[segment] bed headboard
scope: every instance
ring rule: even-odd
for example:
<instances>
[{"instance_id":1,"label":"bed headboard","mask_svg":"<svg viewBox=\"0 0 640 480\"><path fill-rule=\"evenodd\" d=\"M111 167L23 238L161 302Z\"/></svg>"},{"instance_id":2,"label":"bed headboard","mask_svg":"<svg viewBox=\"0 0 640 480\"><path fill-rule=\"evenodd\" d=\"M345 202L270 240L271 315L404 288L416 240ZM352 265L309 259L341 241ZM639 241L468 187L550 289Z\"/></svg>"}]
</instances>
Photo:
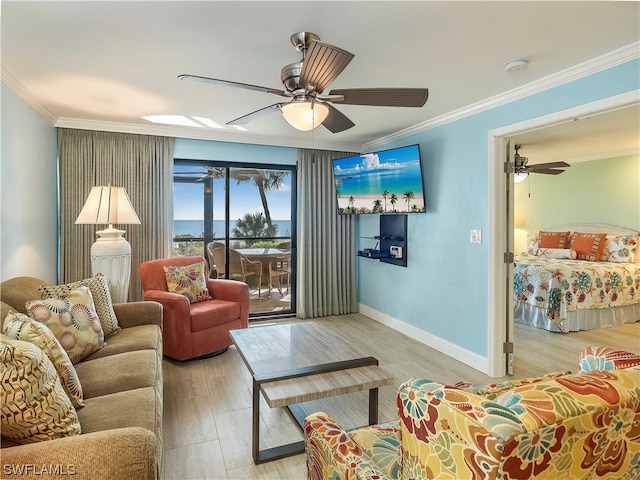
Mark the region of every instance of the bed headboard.
<instances>
[{"instance_id":1,"label":"bed headboard","mask_svg":"<svg viewBox=\"0 0 640 480\"><path fill-rule=\"evenodd\" d=\"M564 231L590 233L605 233L611 235L621 236L638 233L638 230L631 229L613 225L597 223L577 223L573 224L568 224L548 229L550 231Z\"/></svg>"}]
</instances>

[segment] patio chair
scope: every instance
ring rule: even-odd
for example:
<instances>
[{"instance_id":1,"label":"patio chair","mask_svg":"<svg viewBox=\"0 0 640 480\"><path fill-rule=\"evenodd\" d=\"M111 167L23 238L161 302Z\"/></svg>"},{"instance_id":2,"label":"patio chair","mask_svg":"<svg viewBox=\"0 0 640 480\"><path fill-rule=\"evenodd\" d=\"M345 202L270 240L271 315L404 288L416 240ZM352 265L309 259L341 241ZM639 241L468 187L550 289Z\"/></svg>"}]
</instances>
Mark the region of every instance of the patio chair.
<instances>
[{"instance_id":1,"label":"patio chair","mask_svg":"<svg viewBox=\"0 0 640 480\"><path fill-rule=\"evenodd\" d=\"M229 249L229 263L228 267L229 273L227 277L227 267L225 255L225 245L220 246L214 245L220 242L213 242L207 245L207 250L210 261L212 260L217 273L217 278L226 278L233 280L241 281L249 284L249 280L257 279L257 284L258 296L261 297L262 274L262 263L259 261L252 261L245 256L233 249Z\"/></svg>"},{"instance_id":2,"label":"patio chair","mask_svg":"<svg viewBox=\"0 0 640 480\"><path fill-rule=\"evenodd\" d=\"M287 293L289 289L291 270L291 254L283 254L270 261L269 266L269 299L271 296L271 292L273 288L273 281L275 277L277 282L276 287L282 297L283 285L283 278L285 281Z\"/></svg>"}]
</instances>

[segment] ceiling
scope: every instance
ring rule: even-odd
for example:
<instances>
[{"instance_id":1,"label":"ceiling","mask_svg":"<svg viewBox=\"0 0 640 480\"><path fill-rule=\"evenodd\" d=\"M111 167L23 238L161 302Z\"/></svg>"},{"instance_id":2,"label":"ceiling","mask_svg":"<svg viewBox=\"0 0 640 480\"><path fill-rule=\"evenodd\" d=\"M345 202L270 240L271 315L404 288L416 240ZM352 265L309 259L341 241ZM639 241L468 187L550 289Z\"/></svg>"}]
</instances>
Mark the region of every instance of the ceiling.
<instances>
[{"instance_id":1,"label":"ceiling","mask_svg":"<svg viewBox=\"0 0 640 480\"><path fill-rule=\"evenodd\" d=\"M56 126L123 131L240 142L353 150L363 149L445 119L505 99L526 95L550 79L561 82L565 73L601 58L623 61L637 57L640 34L640 2L563 2L309 1L112 1L2 1L2 80ZM186 73L281 89L280 69L301 59L288 38L299 31L315 32L325 42L346 49L356 56L329 88L428 87L431 95L423 108L376 107L345 105L337 107L356 124L353 128L334 135L322 127L302 133L289 126L278 112L248 124L243 132L224 124L245 114L280 101L280 97L259 92L176 79L179 74ZM142 117L153 115L176 115L213 120L222 128L172 126L152 123ZM624 120L625 134L617 127L615 142L638 145L638 108ZM532 145L522 152L534 163L535 144L559 139L540 131L522 135L521 142ZM506 72L504 62L525 57L530 63L524 71ZM564 137L579 135L569 127L596 125L595 119L564 126ZM591 127L589 138L600 145L611 140L596 140Z\"/></svg>"}]
</instances>

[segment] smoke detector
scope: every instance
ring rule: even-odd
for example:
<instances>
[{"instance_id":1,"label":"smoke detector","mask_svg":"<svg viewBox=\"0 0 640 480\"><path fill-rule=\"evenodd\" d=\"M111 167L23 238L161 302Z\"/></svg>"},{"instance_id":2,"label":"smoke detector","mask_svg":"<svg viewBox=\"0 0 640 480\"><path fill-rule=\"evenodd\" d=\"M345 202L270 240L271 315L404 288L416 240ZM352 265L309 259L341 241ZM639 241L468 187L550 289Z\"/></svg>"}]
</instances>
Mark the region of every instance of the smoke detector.
<instances>
[{"instance_id":1,"label":"smoke detector","mask_svg":"<svg viewBox=\"0 0 640 480\"><path fill-rule=\"evenodd\" d=\"M528 66L528 60L521 58L522 59L517 59L506 62L504 66L506 71L508 72L512 72L525 70Z\"/></svg>"}]
</instances>

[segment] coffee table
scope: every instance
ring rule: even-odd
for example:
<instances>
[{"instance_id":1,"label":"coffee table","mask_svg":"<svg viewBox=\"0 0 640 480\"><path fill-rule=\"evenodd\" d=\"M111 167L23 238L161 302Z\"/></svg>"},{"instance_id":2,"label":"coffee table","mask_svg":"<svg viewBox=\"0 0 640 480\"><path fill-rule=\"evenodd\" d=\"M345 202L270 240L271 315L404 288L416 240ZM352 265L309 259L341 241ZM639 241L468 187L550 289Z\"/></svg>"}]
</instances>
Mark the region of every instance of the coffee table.
<instances>
[{"instance_id":1,"label":"coffee table","mask_svg":"<svg viewBox=\"0 0 640 480\"><path fill-rule=\"evenodd\" d=\"M321 325L314 322L295 322L253 327L230 331L231 338L253 378L252 427L252 453L255 465L304 452L304 442L298 442L260 450L260 396L261 392L270 408L286 406L293 417L302 429L306 414L300 403L369 389L369 424L376 424L378 420L378 388L393 383L393 377L378 366L378 360L373 357L365 357L352 345Z\"/></svg>"}]
</instances>

